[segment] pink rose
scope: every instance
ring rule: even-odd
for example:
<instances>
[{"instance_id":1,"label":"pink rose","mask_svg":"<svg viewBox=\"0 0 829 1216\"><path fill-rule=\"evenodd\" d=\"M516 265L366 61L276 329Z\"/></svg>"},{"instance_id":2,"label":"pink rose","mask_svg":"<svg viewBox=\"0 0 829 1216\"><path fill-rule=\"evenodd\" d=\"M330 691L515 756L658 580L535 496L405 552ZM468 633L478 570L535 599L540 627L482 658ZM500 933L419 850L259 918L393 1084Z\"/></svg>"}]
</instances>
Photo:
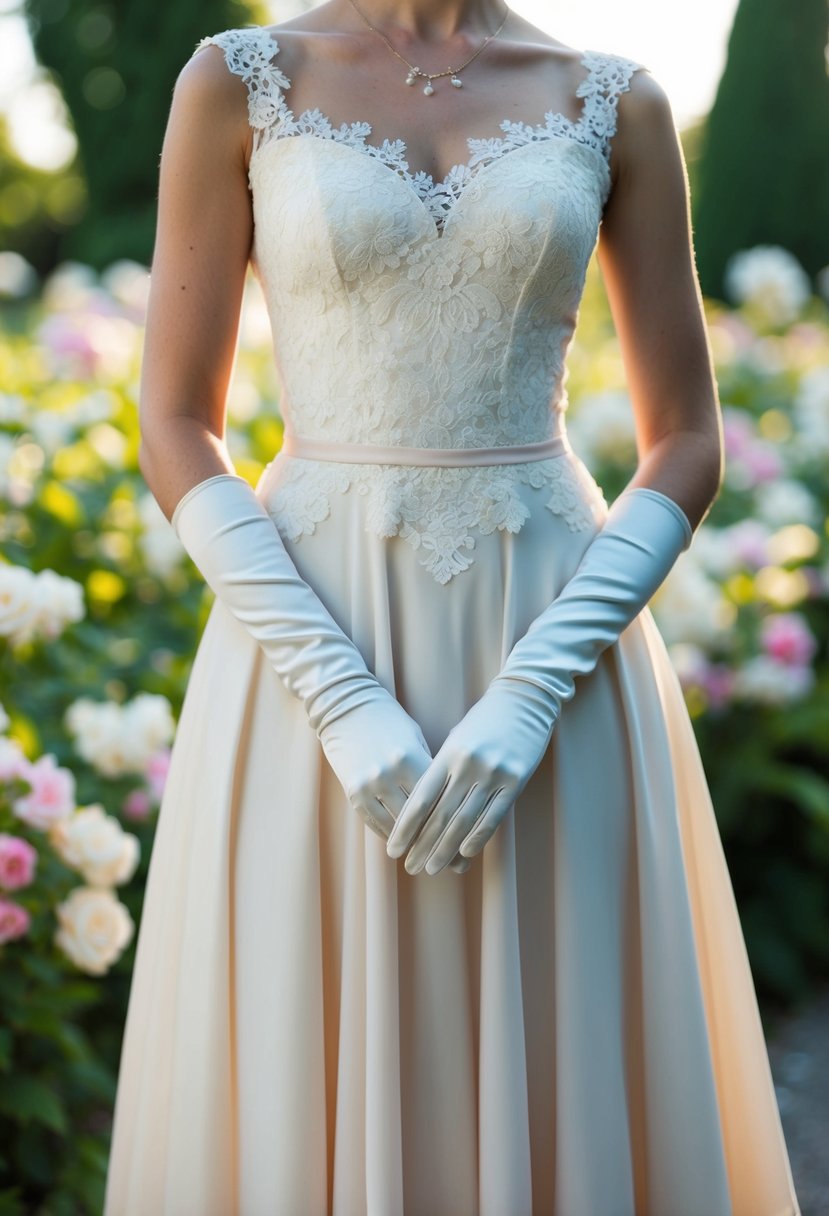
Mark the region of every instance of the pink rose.
<instances>
[{"instance_id":1,"label":"pink rose","mask_svg":"<svg viewBox=\"0 0 829 1216\"><path fill-rule=\"evenodd\" d=\"M723 407L723 432L726 454L728 458L742 458L755 441L755 430L753 422L745 412L734 407Z\"/></svg>"},{"instance_id":2,"label":"pink rose","mask_svg":"<svg viewBox=\"0 0 829 1216\"><path fill-rule=\"evenodd\" d=\"M56 758L51 754L46 754L30 766L26 778L32 785L31 792L20 797L13 804L14 813L25 822L38 829L46 829L54 822L71 813L75 805L75 778L69 769L57 767Z\"/></svg>"},{"instance_id":3,"label":"pink rose","mask_svg":"<svg viewBox=\"0 0 829 1216\"><path fill-rule=\"evenodd\" d=\"M817 649L817 642L803 617L797 613L779 613L766 617L761 628L761 637L763 649L767 656L782 664L791 667L803 667L809 664Z\"/></svg>"},{"instance_id":4,"label":"pink rose","mask_svg":"<svg viewBox=\"0 0 829 1216\"><path fill-rule=\"evenodd\" d=\"M9 890L25 887L32 882L38 857L37 850L24 839L5 833L0 833L0 887Z\"/></svg>"},{"instance_id":5,"label":"pink rose","mask_svg":"<svg viewBox=\"0 0 829 1216\"><path fill-rule=\"evenodd\" d=\"M729 549L742 564L758 569L769 564L768 540L769 536L768 529L755 520L745 519L727 529L727 534Z\"/></svg>"},{"instance_id":6,"label":"pink rose","mask_svg":"<svg viewBox=\"0 0 829 1216\"><path fill-rule=\"evenodd\" d=\"M20 937L27 933L30 925L30 916L26 909L10 900L0 897L0 945Z\"/></svg>"},{"instance_id":7,"label":"pink rose","mask_svg":"<svg viewBox=\"0 0 829 1216\"><path fill-rule=\"evenodd\" d=\"M708 663L701 677L701 684L705 691L711 709L718 709L724 707L731 699L734 687L735 673L725 664L719 663Z\"/></svg>"},{"instance_id":8,"label":"pink rose","mask_svg":"<svg viewBox=\"0 0 829 1216\"><path fill-rule=\"evenodd\" d=\"M742 461L747 470L752 485L775 479L784 472L784 464L777 450L768 444L756 442L748 446L742 453Z\"/></svg>"},{"instance_id":9,"label":"pink rose","mask_svg":"<svg viewBox=\"0 0 829 1216\"><path fill-rule=\"evenodd\" d=\"M122 804L121 811L125 818L139 821L146 820L149 816L152 805L148 792L142 788L136 788L127 795Z\"/></svg>"},{"instance_id":10,"label":"pink rose","mask_svg":"<svg viewBox=\"0 0 829 1216\"><path fill-rule=\"evenodd\" d=\"M149 783L151 791L157 802L161 800L169 769L171 753L169 747L157 752L150 758L146 770L146 777Z\"/></svg>"},{"instance_id":11,"label":"pink rose","mask_svg":"<svg viewBox=\"0 0 829 1216\"><path fill-rule=\"evenodd\" d=\"M83 319L77 320L67 315L56 315L47 318L39 328L38 337L45 350L53 356L53 363L64 366L67 371L73 370L81 378L93 378L98 368L98 351L92 338L93 328L83 323Z\"/></svg>"}]
</instances>

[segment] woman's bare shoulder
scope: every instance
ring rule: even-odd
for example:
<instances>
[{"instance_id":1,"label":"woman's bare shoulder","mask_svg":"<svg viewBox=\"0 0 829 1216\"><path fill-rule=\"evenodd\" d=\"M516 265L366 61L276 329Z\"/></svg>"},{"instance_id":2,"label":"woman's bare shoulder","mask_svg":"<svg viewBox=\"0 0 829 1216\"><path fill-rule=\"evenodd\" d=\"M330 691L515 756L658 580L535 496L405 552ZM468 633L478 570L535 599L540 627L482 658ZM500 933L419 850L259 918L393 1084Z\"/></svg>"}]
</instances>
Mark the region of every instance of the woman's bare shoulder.
<instances>
[{"instance_id":1,"label":"woman's bare shoulder","mask_svg":"<svg viewBox=\"0 0 829 1216\"><path fill-rule=\"evenodd\" d=\"M633 72L626 88L619 97L618 106L617 133L614 137L615 152L620 163L631 158L634 152L651 150L652 154L659 155L659 148L674 143L675 124L671 102L665 87L646 65L641 65L640 70Z\"/></svg>"},{"instance_id":2,"label":"woman's bare shoulder","mask_svg":"<svg viewBox=\"0 0 829 1216\"><path fill-rule=\"evenodd\" d=\"M229 106L244 109L245 90L239 76L229 72L225 53L222 46L215 42L197 45L190 57L180 68L175 84L175 89L184 93L191 99L217 112L226 112Z\"/></svg>"},{"instance_id":3,"label":"woman's bare shoulder","mask_svg":"<svg viewBox=\"0 0 829 1216\"><path fill-rule=\"evenodd\" d=\"M198 46L180 69L174 84L172 112L176 122L191 128L194 133L211 132L216 148L235 149L245 164L250 151L251 133L248 118L248 89L240 76L230 71L223 47L214 43Z\"/></svg>"}]
</instances>

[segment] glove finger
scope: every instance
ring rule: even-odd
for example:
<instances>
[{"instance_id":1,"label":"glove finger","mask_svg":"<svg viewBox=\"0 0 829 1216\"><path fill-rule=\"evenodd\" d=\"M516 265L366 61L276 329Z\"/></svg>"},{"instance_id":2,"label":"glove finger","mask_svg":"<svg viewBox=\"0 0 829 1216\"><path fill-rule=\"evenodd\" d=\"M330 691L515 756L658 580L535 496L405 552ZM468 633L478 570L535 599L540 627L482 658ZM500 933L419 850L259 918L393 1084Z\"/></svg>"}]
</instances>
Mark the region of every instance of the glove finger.
<instances>
[{"instance_id":1,"label":"glove finger","mask_svg":"<svg viewBox=\"0 0 829 1216\"><path fill-rule=\"evenodd\" d=\"M389 834L395 822L394 816L379 798L374 797L363 801L358 807L359 811L367 825L386 842Z\"/></svg>"},{"instance_id":2,"label":"glove finger","mask_svg":"<svg viewBox=\"0 0 829 1216\"><path fill-rule=\"evenodd\" d=\"M450 779L450 775L444 763L434 760L415 784L401 812L398 816L394 828L389 837L387 851L390 857L397 858L404 854L430 814L434 805L439 801Z\"/></svg>"},{"instance_id":3,"label":"glove finger","mask_svg":"<svg viewBox=\"0 0 829 1216\"><path fill-rule=\"evenodd\" d=\"M459 842L467 832L472 820L466 820L465 814L469 799L480 787L478 782L470 783L469 778L451 778L445 791L436 804L422 830L408 853L405 864L408 873L415 874L422 870L433 851L459 815L467 825L457 838ZM453 847L446 860L451 860L457 852L457 847Z\"/></svg>"},{"instance_id":4,"label":"glove finger","mask_svg":"<svg viewBox=\"0 0 829 1216\"><path fill-rule=\"evenodd\" d=\"M457 847L461 856L470 857L480 852L491 838L515 802L516 796L512 787L503 787L496 791L477 822Z\"/></svg>"},{"instance_id":5,"label":"glove finger","mask_svg":"<svg viewBox=\"0 0 829 1216\"><path fill-rule=\"evenodd\" d=\"M501 787L494 791L484 782L472 786L457 812L438 836L433 846L425 858L425 868L430 875L436 874L458 856L460 844L475 828Z\"/></svg>"}]
</instances>

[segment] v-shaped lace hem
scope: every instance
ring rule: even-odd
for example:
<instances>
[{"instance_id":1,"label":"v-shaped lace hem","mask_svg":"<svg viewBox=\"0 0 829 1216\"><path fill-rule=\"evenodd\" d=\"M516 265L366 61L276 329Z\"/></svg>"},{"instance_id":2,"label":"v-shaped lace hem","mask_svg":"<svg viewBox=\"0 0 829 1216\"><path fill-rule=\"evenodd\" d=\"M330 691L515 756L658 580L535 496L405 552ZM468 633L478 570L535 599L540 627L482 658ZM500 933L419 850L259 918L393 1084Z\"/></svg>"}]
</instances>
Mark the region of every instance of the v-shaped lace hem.
<instances>
[{"instance_id":1,"label":"v-shaped lace hem","mask_svg":"<svg viewBox=\"0 0 829 1216\"><path fill-rule=\"evenodd\" d=\"M476 466L452 467L380 465L308 460L297 457L277 457L281 464L276 487L264 497L265 506L283 536L294 543L330 516L332 497L353 489L367 498L365 530L381 537L399 536L420 554L420 562L439 584L444 584L473 565L476 534L483 536L501 530L518 533L530 513L518 490L517 482L550 491L544 506L564 520L571 531L581 531L602 522L608 506L603 493L579 458L572 454L505 466Z\"/></svg>"},{"instance_id":2,"label":"v-shaped lace hem","mask_svg":"<svg viewBox=\"0 0 829 1216\"><path fill-rule=\"evenodd\" d=\"M344 123L337 127L319 108L308 108L295 117L282 92L292 86L289 78L272 62L279 49L277 39L262 26L229 30L201 39L195 50L212 43L221 47L230 71L242 77L248 89L249 122L254 131L252 157L273 138L307 135L333 140L378 159L410 185L439 227L464 189L482 167L525 144L556 138L571 139L598 152L604 173L603 190L605 199L609 190L609 149L616 130L618 97L627 87L634 72L645 65L619 55L591 50L584 51L581 62L589 71L576 89L576 97L583 100L582 110L575 121L559 111L547 111L542 122L536 124L505 119L499 125L505 135L488 138L468 138L469 159L452 167L446 177L437 181L425 171L410 172L406 143L403 139L385 140L379 146L368 141L373 129L368 122Z\"/></svg>"}]
</instances>

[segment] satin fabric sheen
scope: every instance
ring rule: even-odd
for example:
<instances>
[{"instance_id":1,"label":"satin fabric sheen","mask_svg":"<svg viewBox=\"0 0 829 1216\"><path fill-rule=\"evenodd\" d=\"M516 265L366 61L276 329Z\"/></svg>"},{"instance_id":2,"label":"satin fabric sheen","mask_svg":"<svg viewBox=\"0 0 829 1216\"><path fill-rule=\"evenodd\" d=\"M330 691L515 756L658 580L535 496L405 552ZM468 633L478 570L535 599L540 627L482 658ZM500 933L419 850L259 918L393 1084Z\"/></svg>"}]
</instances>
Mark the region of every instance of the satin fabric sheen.
<instances>
[{"instance_id":1,"label":"satin fabric sheen","mask_svg":"<svg viewBox=\"0 0 829 1216\"><path fill-rule=\"evenodd\" d=\"M106 1216L314 1216L371 1213L375 1216L619 1216L788 1216L797 1210L750 971L709 793L680 687L649 608L638 616L565 706L545 758L520 799L466 875L409 876L348 806L302 713L246 632L218 601L211 609L187 688L152 854L121 1065ZM542 509L540 490L523 487L532 516L520 533L483 537L475 566L444 588L430 582L406 543L365 533L358 495L291 551L293 559L383 683L420 723L432 751L485 688L522 632L570 577L588 540ZM264 500L277 491L271 467L256 488Z\"/></svg>"}]
</instances>

